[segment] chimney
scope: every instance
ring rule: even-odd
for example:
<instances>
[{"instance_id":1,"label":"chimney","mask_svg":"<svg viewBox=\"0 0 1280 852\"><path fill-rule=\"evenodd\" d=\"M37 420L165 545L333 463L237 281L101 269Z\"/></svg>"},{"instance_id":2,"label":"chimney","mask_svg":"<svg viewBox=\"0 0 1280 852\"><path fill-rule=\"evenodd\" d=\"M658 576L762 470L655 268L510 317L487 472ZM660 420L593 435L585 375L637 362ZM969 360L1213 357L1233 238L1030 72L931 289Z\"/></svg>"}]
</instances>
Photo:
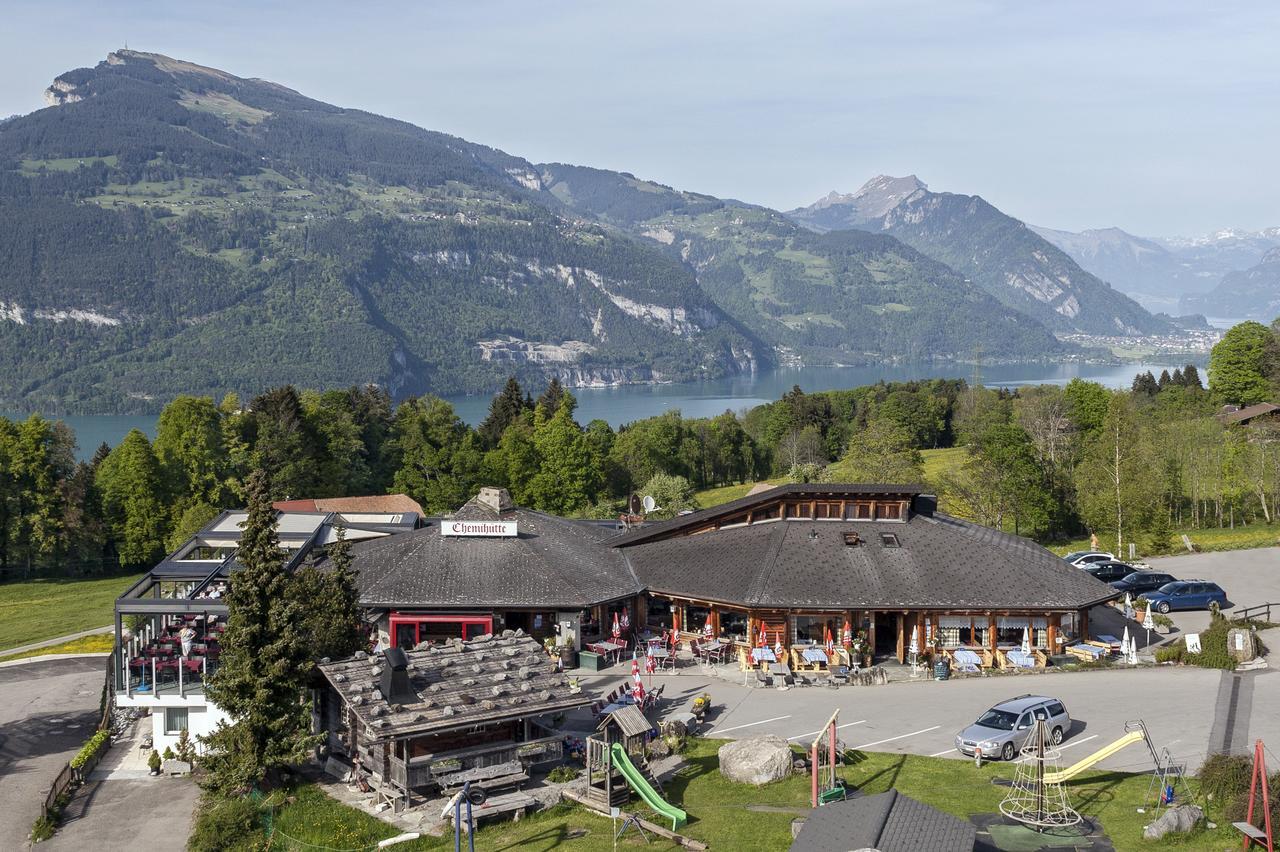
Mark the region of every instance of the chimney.
<instances>
[{"instance_id":1,"label":"chimney","mask_svg":"<svg viewBox=\"0 0 1280 852\"><path fill-rule=\"evenodd\" d=\"M481 487L475 499L476 503L491 509L494 513L500 516L512 511L514 507L513 501L507 489L494 487Z\"/></svg>"},{"instance_id":2,"label":"chimney","mask_svg":"<svg viewBox=\"0 0 1280 852\"><path fill-rule=\"evenodd\" d=\"M383 696L389 704L403 704L414 703L419 699L410 682L407 671L408 661L405 653L400 647L390 647L383 651L384 658L381 676L380 689Z\"/></svg>"}]
</instances>

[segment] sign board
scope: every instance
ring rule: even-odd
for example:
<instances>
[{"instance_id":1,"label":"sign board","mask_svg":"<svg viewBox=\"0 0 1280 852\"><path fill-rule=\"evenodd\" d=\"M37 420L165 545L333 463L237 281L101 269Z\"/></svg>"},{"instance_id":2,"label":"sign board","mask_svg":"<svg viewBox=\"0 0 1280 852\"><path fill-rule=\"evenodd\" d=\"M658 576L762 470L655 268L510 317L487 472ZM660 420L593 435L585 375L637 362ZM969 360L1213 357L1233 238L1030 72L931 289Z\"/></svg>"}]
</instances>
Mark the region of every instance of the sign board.
<instances>
[{"instance_id":1,"label":"sign board","mask_svg":"<svg viewBox=\"0 0 1280 852\"><path fill-rule=\"evenodd\" d=\"M1201 653L1201 645L1199 633L1188 633L1185 637L1186 648L1189 653L1197 654Z\"/></svg>"},{"instance_id":2,"label":"sign board","mask_svg":"<svg viewBox=\"0 0 1280 852\"><path fill-rule=\"evenodd\" d=\"M442 520L440 530L442 536L461 537L517 537L517 521L484 521Z\"/></svg>"}]
</instances>

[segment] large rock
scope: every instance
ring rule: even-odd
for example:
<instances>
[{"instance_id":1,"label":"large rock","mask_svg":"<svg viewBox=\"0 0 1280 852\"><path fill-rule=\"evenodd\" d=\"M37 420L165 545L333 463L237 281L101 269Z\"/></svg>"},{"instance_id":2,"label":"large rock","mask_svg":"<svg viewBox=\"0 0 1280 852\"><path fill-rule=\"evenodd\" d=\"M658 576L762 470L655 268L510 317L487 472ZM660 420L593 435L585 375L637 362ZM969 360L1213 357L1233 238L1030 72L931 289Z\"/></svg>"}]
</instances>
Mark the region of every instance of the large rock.
<instances>
[{"instance_id":1,"label":"large rock","mask_svg":"<svg viewBox=\"0 0 1280 852\"><path fill-rule=\"evenodd\" d=\"M163 761L160 772L164 775L185 775L190 774L192 770L192 766L190 762L174 759L168 759Z\"/></svg>"},{"instance_id":2,"label":"large rock","mask_svg":"<svg viewBox=\"0 0 1280 852\"><path fill-rule=\"evenodd\" d=\"M1144 838L1150 840L1158 840L1171 833L1189 833L1204 816L1203 810L1199 806L1190 804L1182 804L1169 809L1156 820L1144 828Z\"/></svg>"},{"instance_id":3,"label":"large rock","mask_svg":"<svg viewBox=\"0 0 1280 852\"><path fill-rule=\"evenodd\" d=\"M792 773L792 752L787 742L776 735L759 735L731 742L721 747L718 753L720 772L731 780L758 786L785 778Z\"/></svg>"},{"instance_id":4,"label":"large rock","mask_svg":"<svg viewBox=\"0 0 1280 852\"><path fill-rule=\"evenodd\" d=\"M1246 629L1234 628L1228 631L1227 641L1228 651L1231 657L1238 662L1244 662L1254 659L1257 655L1257 648L1253 631Z\"/></svg>"}]
</instances>

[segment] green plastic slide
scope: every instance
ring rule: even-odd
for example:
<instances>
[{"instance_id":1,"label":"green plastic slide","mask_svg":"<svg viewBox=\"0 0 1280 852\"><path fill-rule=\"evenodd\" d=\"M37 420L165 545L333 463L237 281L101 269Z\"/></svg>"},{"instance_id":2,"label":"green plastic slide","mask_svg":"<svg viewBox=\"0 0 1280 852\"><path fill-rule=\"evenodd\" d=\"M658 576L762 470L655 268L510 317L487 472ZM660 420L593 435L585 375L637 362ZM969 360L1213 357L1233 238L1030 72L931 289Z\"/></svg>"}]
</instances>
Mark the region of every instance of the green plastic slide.
<instances>
[{"instance_id":1,"label":"green plastic slide","mask_svg":"<svg viewBox=\"0 0 1280 852\"><path fill-rule=\"evenodd\" d=\"M631 761L620 743L613 743L611 751L613 764L617 767L632 788L638 793L645 803L662 817L671 819L673 832L687 823L687 813L668 803L660 797Z\"/></svg>"}]
</instances>

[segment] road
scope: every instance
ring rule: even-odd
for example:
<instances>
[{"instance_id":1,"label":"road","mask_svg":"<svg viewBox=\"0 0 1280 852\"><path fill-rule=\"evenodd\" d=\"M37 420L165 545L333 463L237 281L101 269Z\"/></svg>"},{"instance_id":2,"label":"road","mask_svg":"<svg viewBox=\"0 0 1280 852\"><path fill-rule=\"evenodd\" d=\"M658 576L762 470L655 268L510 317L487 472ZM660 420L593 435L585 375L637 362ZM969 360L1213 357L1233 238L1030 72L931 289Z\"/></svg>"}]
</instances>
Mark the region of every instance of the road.
<instances>
[{"instance_id":1,"label":"road","mask_svg":"<svg viewBox=\"0 0 1280 852\"><path fill-rule=\"evenodd\" d=\"M92 733L99 719L99 705L104 675L104 664L101 658L76 658L0 668L0 849L11 850L26 848L28 833L40 810L44 795L58 772Z\"/></svg>"}]
</instances>

